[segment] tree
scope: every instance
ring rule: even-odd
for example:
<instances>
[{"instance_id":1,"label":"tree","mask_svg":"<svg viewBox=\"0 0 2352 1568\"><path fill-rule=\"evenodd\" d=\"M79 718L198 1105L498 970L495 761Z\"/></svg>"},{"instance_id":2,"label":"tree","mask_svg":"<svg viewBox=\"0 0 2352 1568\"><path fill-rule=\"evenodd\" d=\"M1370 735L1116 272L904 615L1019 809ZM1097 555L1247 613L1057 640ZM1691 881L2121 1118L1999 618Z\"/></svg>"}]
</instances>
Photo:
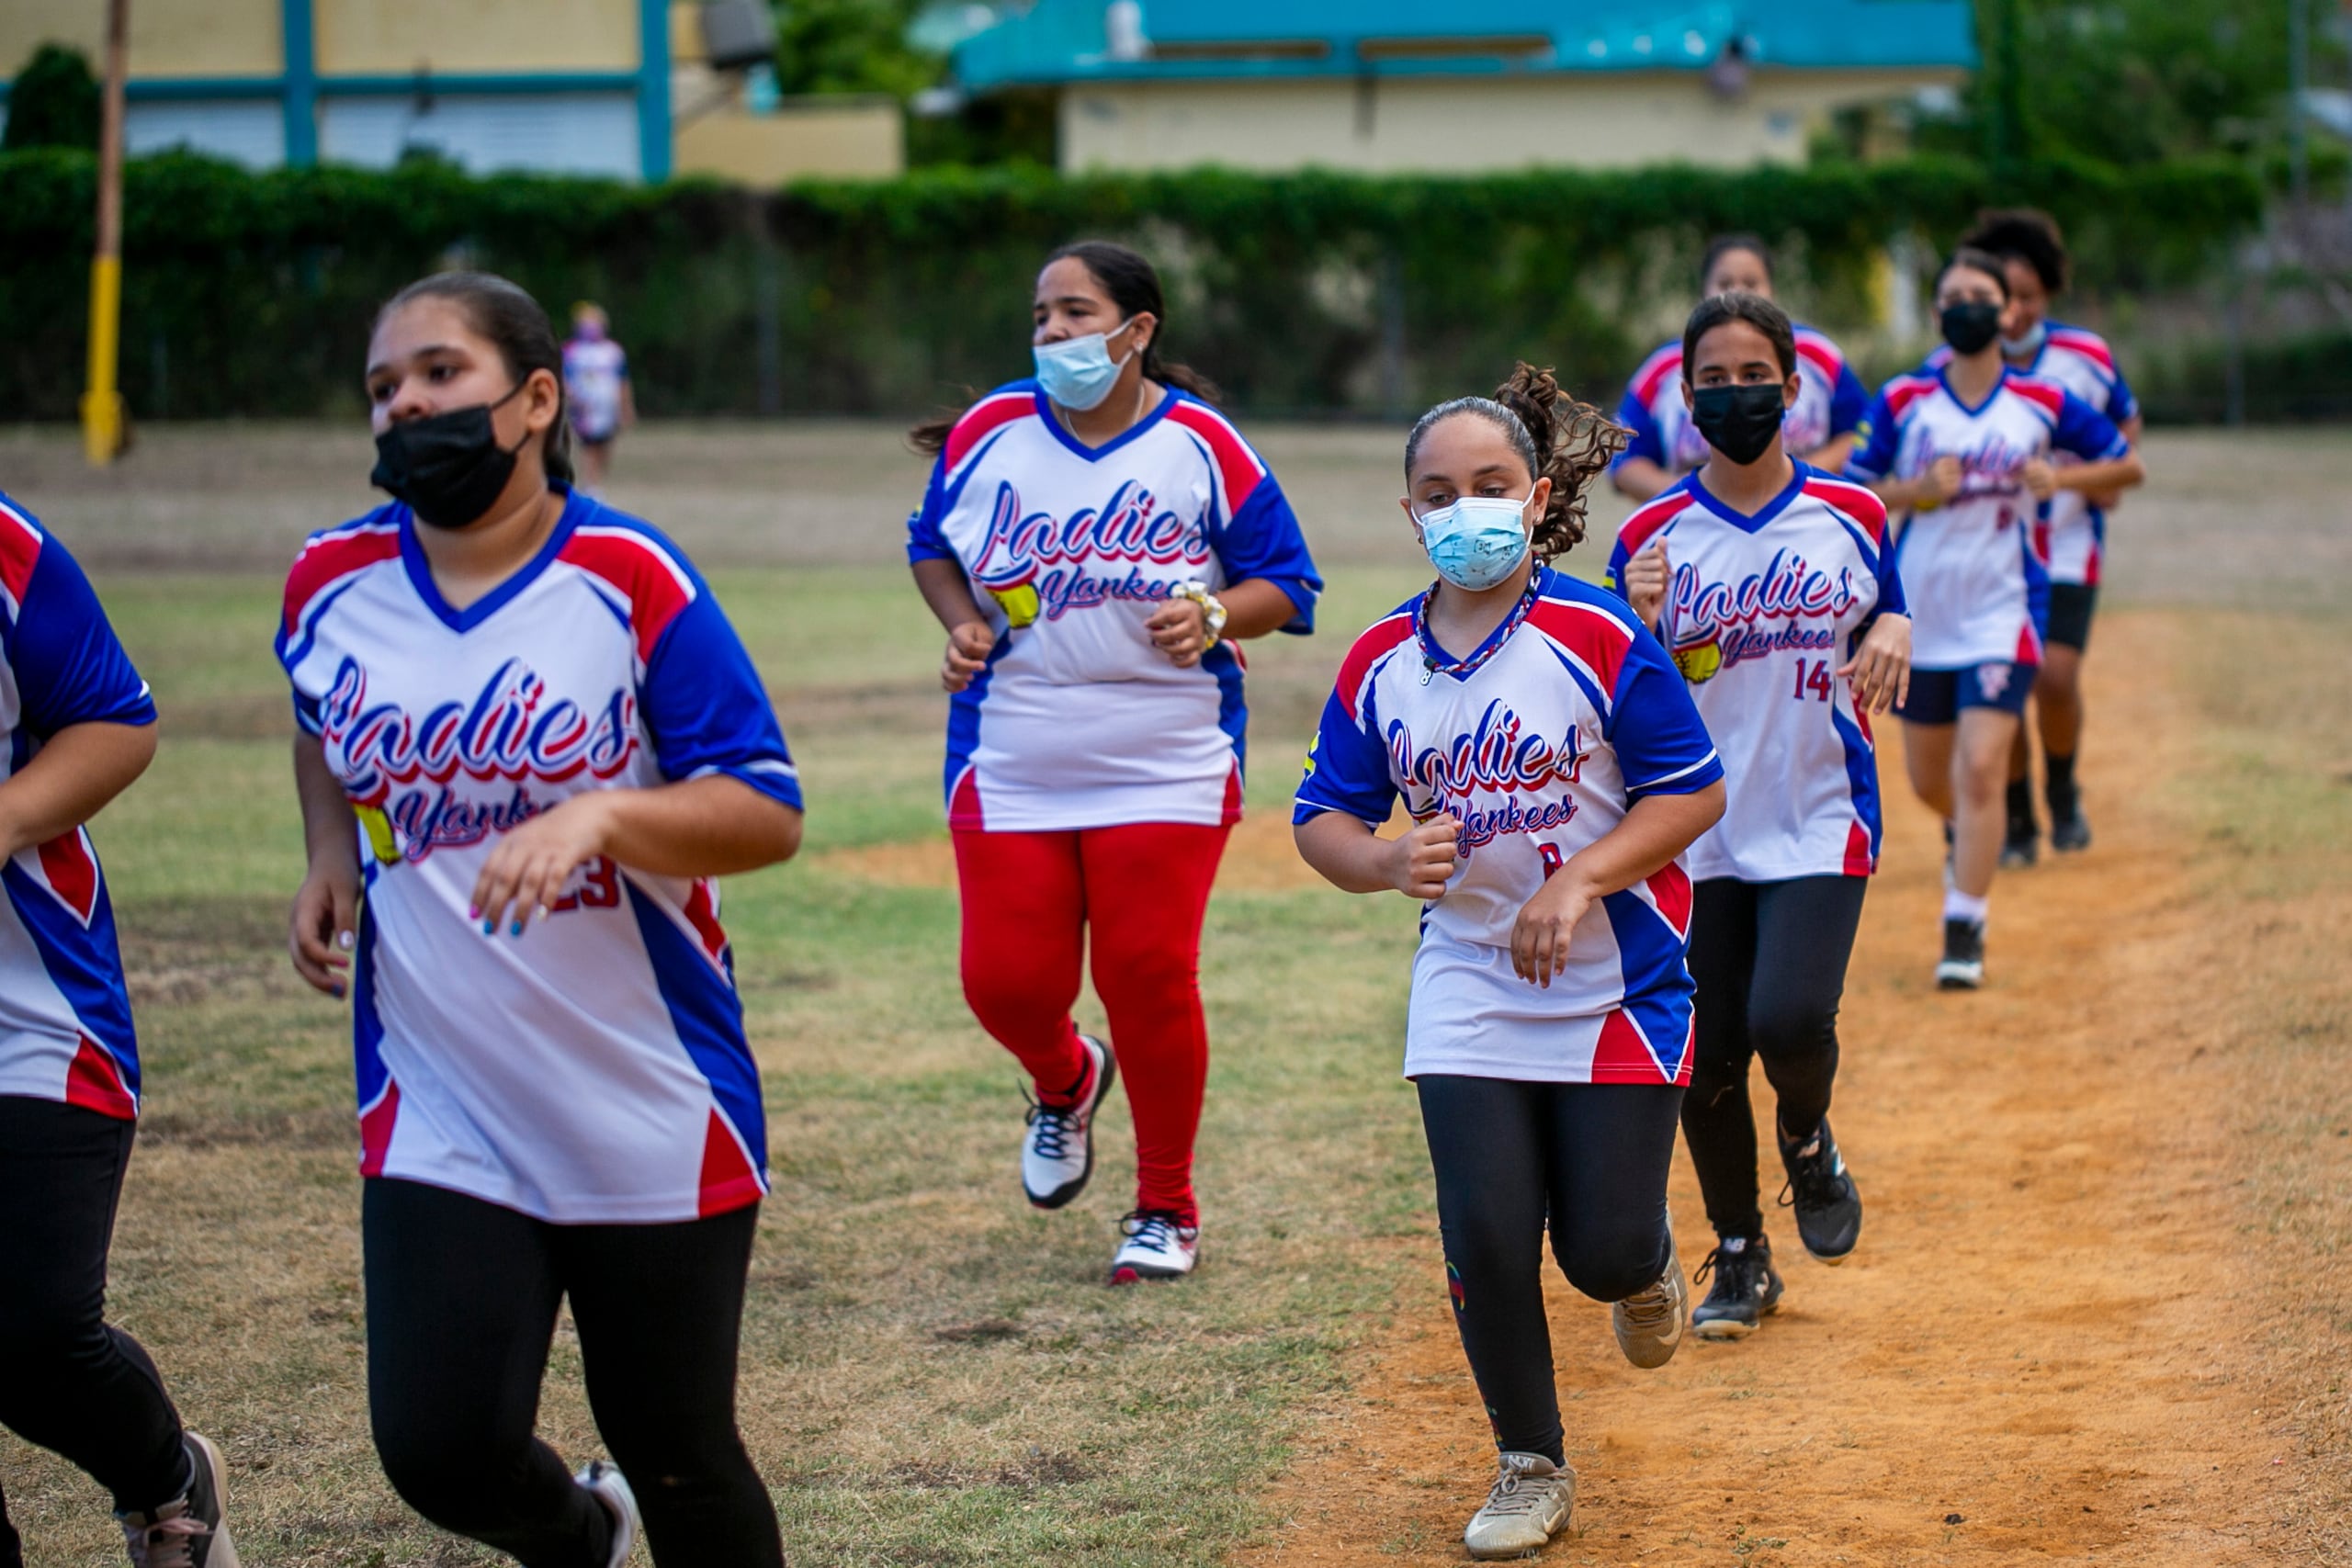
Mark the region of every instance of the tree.
<instances>
[{"instance_id":1,"label":"tree","mask_svg":"<svg viewBox=\"0 0 2352 1568\"><path fill-rule=\"evenodd\" d=\"M44 43L33 54L12 82L4 136L0 134L0 152L41 146L58 146L95 150L98 144L102 92L87 61L78 51L54 43Z\"/></svg>"}]
</instances>

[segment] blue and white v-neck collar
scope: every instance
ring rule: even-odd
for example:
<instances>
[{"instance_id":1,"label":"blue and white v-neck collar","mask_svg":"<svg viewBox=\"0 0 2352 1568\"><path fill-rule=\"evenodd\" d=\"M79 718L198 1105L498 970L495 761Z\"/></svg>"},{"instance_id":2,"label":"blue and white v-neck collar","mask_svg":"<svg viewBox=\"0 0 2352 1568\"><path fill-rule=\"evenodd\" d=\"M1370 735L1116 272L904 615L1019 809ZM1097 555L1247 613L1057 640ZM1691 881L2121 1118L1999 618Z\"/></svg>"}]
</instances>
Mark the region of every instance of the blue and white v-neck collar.
<instances>
[{"instance_id":1,"label":"blue and white v-neck collar","mask_svg":"<svg viewBox=\"0 0 2352 1568\"><path fill-rule=\"evenodd\" d=\"M439 591L417 535L419 524L405 502L395 507L401 559L413 589L428 610L451 630L463 634L481 625L532 585L554 561L580 522L598 504L577 491L558 486L565 500L563 511L548 538L531 558L485 595L461 609L451 606Z\"/></svg>"}]
</instances>

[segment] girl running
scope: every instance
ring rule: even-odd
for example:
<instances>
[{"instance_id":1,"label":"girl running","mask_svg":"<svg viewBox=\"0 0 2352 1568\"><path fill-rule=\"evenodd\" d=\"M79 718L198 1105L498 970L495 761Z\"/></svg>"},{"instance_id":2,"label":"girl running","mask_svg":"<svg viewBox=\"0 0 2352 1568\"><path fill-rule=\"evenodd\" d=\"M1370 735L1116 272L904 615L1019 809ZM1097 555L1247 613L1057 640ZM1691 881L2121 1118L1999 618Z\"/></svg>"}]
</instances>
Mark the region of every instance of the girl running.
<instances>
[{"instance_id":1,"label":"girl running","mask_svg":"<svg viewBox=\"0 0 2352 1568\"><path fill-rule=\"evenodd\" d=\"M1457 398L1425 413L1406 443L1407 513L1440 578L1356 639L1327 704L1295 810L1296 843L1307 863L1344 891L1398 891L1423 905L1407 1028L1405 1075L1417 1084L1435 1177L1438 1209L1457 1325L1499 1448L1499 1475L1464 1537L1474 1558L1508 1558L1537 1550L1569 1523L1577 1480L1566 1465L1540 1271L1544 1235L1570 1283L1612 1308L1617 1343L1636 1367L1661 1367L1680 1343L1688 1302L1665 1206L1677 1114L1691 1068L1690 981L1683 961L1691 891L1676 858L1724 813L1723 772L1685 686L1663 649L1616 599L1549 566L1582 538L1586 493L1623 433L1523 363L1493 398ZM1394 840L1375 835L1400 799L1416 824Z\"/></svg>"},{"instance_id":2,"label":"girl running","mask_svg":"<svg viewBox=\"0 0 2352 1568\"><path fill-rule=\"evenodd\" d=\"M1685 328L1681 395L1712 451L1706 463L1627 520L1612 553L1609 578L1670 650L1722 754L1731 799L1725 818L1693 844L1690 968L1696 985L1694 1066L1680 1119L1718 1243L1695 1277L1714 1281L1691 1320L1702 1338L1737 1338L1752 1332L1782 1295L1760 1215L1756 1126L1748 1094L1750 1059L1760 1055L1777 1098L1776 1141L1802 1245L1820 1261L1841 1263L1858 1241L1863 1207L1826 1120L1838 1057L1836 1013L1882 831L1870 716L1899 699L1909 678L1910 631L1881 502L1868 491L1787 457L1782 418L1801 389L1793 327L1780 308L1756 295L1731 292L1702 301Z\"/></svg>"},{"instance_id":3,"label":"girl running","mask_svg":"<svg viewBox=\"0 0 2352 1568\"><path fill-rule=\"evenodd\" d=\"M579 457L578 487L593 494L601 491L608 475L613 447L620 433L635 423L636 412L625 350L609 335L609 320L600 306L582 300L572 307L573 334L563 345L562 366L565 398Z\"/></svg>"},{"instance_id":4,"label":"girl running","mask_svg":"<svg viewBox=\"0 0 2352 1568\"><path fill-rule=\"evenodd\" d=\"M662 535L571 488L559 351L544 311L511 282L454 272L412 284L378 315L365 374L379 458L372 478L396 502L311 538L290 570L278 642L300 728L294 753L311 867L291 911L291 958L309 984L353 1002L359 1097L370 1413L377 1449L394 1488L426 1518L537 1568L617 1568L642 1521L657 1563L781 1564L775 1515L735 1428L736 1344L765 1164L762 1101L712 879L786 860L800 841L797 777L757 675L707 584ZM532 1430L559 1306L569 1296L590 1401L612 1456L572 1475Z\"/></svg>"},{"instance_id":5,"label":"girl running","mask_svg":"<svg viewBox=\"0 0 2352 1568\"><path fill-rule=\"evenodd\" d=\"M1191 1175L1209 1050L1196 974L1204 909L1227 835L1240 813L1245 713L1238 639L1309 631L1320 581L1290 505L1264 463L1211 402L1207 384L1158 353L1166 311L1156 271L1128 248L1090 241L1048 256L1034 295L1035 378L1001 387L957 418L918 427L912 439L936 457L928 491L910 521L909 556L917 587L948 635L942 682L952 694L944 784L962 892L962 982L981 1027L1016 1056L1035 1087L1020 1157L1023 1192L1041 1210L1068 1205L1091 1177L1094 1117L1123 1066L1136 1133L1137 1191L1110 1267L1112 1284L1184 1276L1195 1267L1201 1220ZM1070 1017L1090 939L1094 986L1108 1016L1110 1041L1080 1033Z\"/></svg>"},{"instance_id":6,"label":"girl running","mask_svg":"<svg viewBox=\"0 0 2352 1568\"><path fill-rule=\"evenodd\" d=\"M1619 491L1639 503L1658 495L1679 476L1707 461L1710 450L1681 400L1684 350L1679 339L1661 346L1636 370L1622 400L1616 419L1632 432L1628 445L1611 468L1611 479ZM1794 457L1833 472L1844 465L1870 394L1832 340L1811 328L1796 326L1800 392L1786 412L1786 446ZM1773 299L1772 264L1765 243L1751 233L1716 237L1706 252L1701 272L1703 298L1734 290Z\"/></svg>"},{"instance_id":7,"label":"girl running","mask_svg":"<svg viewBox=\"0 0 2352 1568\"><path fill-rule=\"evenodd\" d=\"M0 722L0 1425L74 1462L111 1493L134 1568L235 1568L238 1558L222 1516L225 1468L212 1443L185 1429L152 1359L136 1339L104 1320L111 1232L133 1141L141 1085L139 1055L109 898L85 822L140 777L154 753L156 708L74 558L28 512L0 493L0 678L9 694ZM0 1499L0 1568L24 1568L23 1547Z\"/></svg>"},{"instance_id":8,"label":"girl running","mask_svg":"<svg viewBox=\"0 0 2352 1568\"><path fill-rule=\"evenodd\" d=\"M2075 773L2084 715L2080 673L2095 611L2103 562L2106 513L2121 493L2060 490L2050 498L2041 525L2041 550L2051 580L2045 656L2033 687L2037 726L2042 744L2051 848L2067 853L2089 847L2091 830L2082 812ZM1986 213L1964 243L2001 259L2012 304L2002 344L2004 361L2017 371L2056 382L2111 420L2135 447L2143 426L2138 406L2108 344L2096 333L2048 319L2050 301L2068 286L2069 261L2057 223L2043 212L2021 209ZM2003 864L2031 865L2037 857L2038 830L2030 785L2030 743L2022 725L2012 750ZM2076 459L2062 452L2052 458L2061 468Z\"/></svg>"},{"instance_id":9,"label":"girl running","mask_svg":"<svg viewBox=\"0 0 2352 1568\"><path fill-rule=\"evenodd\" d=\"M2145 472L2126 439L2106 417L2056 383L2016 373L2004 365L1999 339L2010 303L2003 264L1986 252L1961 248L1937 276L1936 300L1950 356L1940 367L1893 379L1879 393L1862 424L1862 445L1847 469L1907 518L1895 551L1905 599L1914 617L1913 679L1896 714L1904 720L1905 763L1915 793L1945 820L1951 846L1939 987L1973 989L1983 984L1985 913L2003 835L2003 800L2010 751L2041 659L2048 581L2031 532L2041 503L2060 491L2110 491L2139 483ZM2080 459L2058 468L2055 452Z\"/></svg>"}]
</instances>

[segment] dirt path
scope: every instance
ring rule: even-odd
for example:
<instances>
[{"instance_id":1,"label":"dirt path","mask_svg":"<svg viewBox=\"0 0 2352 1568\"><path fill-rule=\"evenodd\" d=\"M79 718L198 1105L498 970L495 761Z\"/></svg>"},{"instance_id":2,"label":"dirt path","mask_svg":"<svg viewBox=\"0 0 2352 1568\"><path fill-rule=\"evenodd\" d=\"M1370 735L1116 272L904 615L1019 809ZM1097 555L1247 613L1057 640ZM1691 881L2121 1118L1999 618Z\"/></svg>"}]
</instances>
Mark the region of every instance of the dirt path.
<instances>
[{"instance_id":1,"label":"dirt path","mask_svg":"<svg viewBox=\"0 0 2352 1568\"><path fill-rule=\"evenodd\" d=\"M1847 995L1837 1127L1870 1207L1861 1250L1836 1272L1803 1258L1785 1216L1767 1216L1790 1282L1781 1313L1745 1345L1689 1342L1667 1370L1642 1374L1619 1359L1601 1307L1547 1280L1582 1535L1544 1553L1552 1563L2009 1564L2086 1562L2218 1566L2267 1562L2287 1443L2255 1408L2246 1353L2256 1283L2239 1259L2216 1050L2230 1008L2154 793L2127 780L2174 774L2193 740L2188 711L2158 681L2121 686L2116 673L2165 670L2166 618L2146 613L2104 617L2092 676L2098 719L2086 789L2100 840L2087 858L2005 877L1996 894L1988 991L1948 998L1931 990L1939 850L1932 825L1905 795L1892 801L1886 872L1873 892ZM1458 1531L1491 1476L1491 1444L1446 1312L1434 1235L1410 1242L1428 1285L1363 1354L1356 1402L1327 1414L1274 1498L1284 1525L1237 1560L1245 1568L1462 1562ZM1673 1201L1686 1265L1712 1246L1687 1161L1678 1158ZM1889 736L1889 785L1901 768Z\"/></svg>"}]
</instances>

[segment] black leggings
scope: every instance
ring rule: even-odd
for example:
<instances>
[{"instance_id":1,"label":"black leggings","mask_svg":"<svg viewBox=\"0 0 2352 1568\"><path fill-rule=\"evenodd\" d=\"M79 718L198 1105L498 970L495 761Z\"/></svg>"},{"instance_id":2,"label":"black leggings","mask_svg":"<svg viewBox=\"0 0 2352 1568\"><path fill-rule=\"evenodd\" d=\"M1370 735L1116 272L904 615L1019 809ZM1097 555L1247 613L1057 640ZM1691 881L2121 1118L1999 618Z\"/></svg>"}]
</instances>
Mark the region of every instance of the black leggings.
<instances>
[{"instance_id":1,"label":"black leggings","mask_svg":"<svg viewBox=\"0 0 2352 1568\"><path fill-rule=\"evenodd\" d=\"M1759 1055L1778 1100L1777 1120L1783 1141L1802 1140L1815 1131L1829 1110L1838 1057L1836 1019L1869 880L1862 876L1829 875L1766 883L1709 878L1695 885L1688 963L1696 986L1696 1056L1680 1118L1710 1221L1720 1235L1753 1238L1761 1235L1757 1131L1749 1097L1749 1060Z\"/></svg>"},{"instance_id":2,"label":"black leggings","mask_svg":"<svg viewBox=\"0 0 2352 1568\"><path fill-rule=\"evenodd\" d=\"M662 1224L552 1224L463 1194L413 1182L377 1178L366 1182L363 1207L370 1414L375 1442L389 1480L403 1498L434 1524L505 1552L528 1568L604 1568L610 1551L610 1517L534 1432L539 1392L561 1299L570 1295L591 1409L612 1457L637 1495L656 1563L780 1568L783 1555L774 1506L743 1447L734 1421L738 1337L757 1213L755 1205L707 1220Z\"/></svg>"},{"instance_id":3,"label":"black leggings","mask_svg":"<svg viewBox=\"0 0 2352 1568\"><path fill-rule=\"evenodd\" d=\"M105 1292L112 1225L134 1138L134 1123L67 1104L19 1096L0 1096L0 1422L28 1441L62 1455L110 1491L118 1511L149 1512L180 1496L191 1481L179 1420L152 1359L133 1337L105 1322ZM0 1502L0 1568L21 1568L21 1547Z\"/></svg>"},{"instance_id":4,"label":"black leggings","mask_svg":"<svg viewBox=\"0 0 2352 1568\"><path fill-rule=\"evenodd\" d=\"M1435 1176L1439 1216L1457 1326L1501 1450L1537 1453L1564 1463L1563 1437L1542 1282L1542 1252L1548 1213L1553 1254L1572 1286L1604 1303L1623 1300L1657 1281L1668 1262L1667 1186L1680 1088L1665 1085L1551 1084L1431 1074L1416 1080Z\"/></svg>"}]
</instances>

